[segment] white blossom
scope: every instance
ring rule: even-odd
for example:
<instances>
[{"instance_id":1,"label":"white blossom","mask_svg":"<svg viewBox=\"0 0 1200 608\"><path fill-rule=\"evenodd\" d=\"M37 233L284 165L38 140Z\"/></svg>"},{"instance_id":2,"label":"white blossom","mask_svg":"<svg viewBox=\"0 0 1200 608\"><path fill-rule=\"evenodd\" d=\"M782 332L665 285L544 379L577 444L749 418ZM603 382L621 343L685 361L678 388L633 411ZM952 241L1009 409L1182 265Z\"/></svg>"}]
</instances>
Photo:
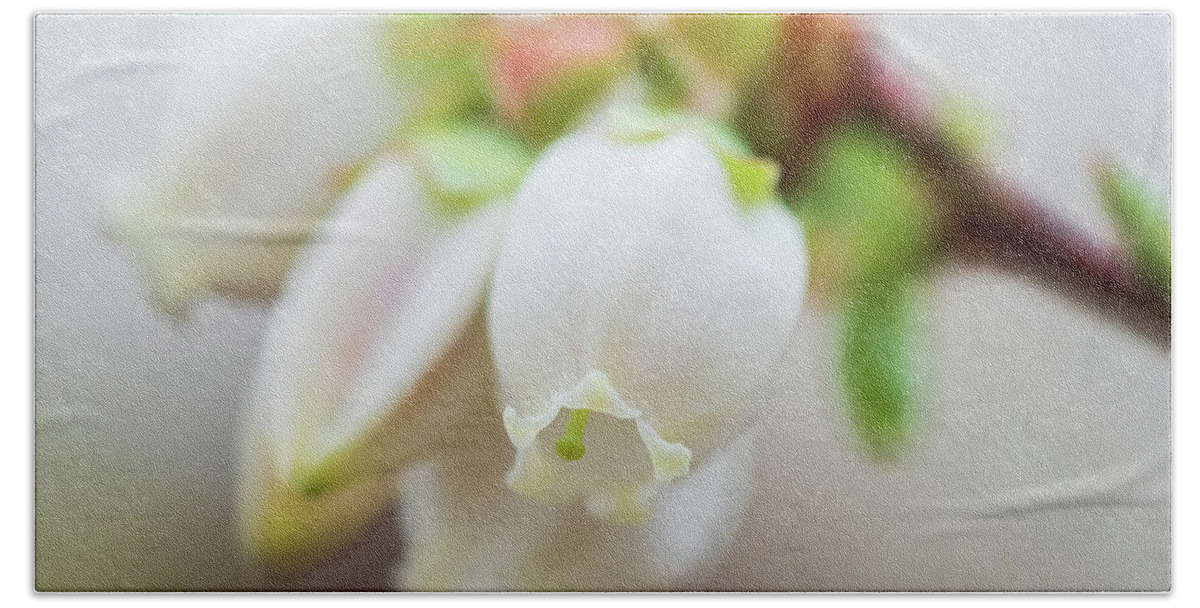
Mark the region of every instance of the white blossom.
<instances>
[{"instance_id":1,"label":"white blossom","mask_svg":"<svg viewBox=\"0 0 1200 608\"><path fill-rule=\"evenodd\" d=\"M252 298L271 298L307 238L368 161L384 147L400 111L401 93L385 71L381 55L383 19L314 17L285 20L244 20L251 27L233 31L213 42L182 71L179 99L162 113L161 148L118 197L107 218L109 234L132 251L148 280L157 307L175 317L184 316L198 298L212 292Z\"/></svg>"},{"instance_id":2,"label":"white blossom","mask_svg":"<svg viewBox=\"0 0 1200 608\"><path fill-rule=\"evenodd\" d=\"M805 290L805 254L799 223L774 199L746 200L740 159L698 123L673 119L646 129L628 129L626 122L609 120L551 146L533 167L517 194L497 264L488 306L489 331L502 389L504 426L517 452L506 481L519 494L556 502L582 497L590 514L621 521L645 521L652 515L660 493L742 430L743 406L779 359L796 325Z\"/></svg>"}]
</instances>

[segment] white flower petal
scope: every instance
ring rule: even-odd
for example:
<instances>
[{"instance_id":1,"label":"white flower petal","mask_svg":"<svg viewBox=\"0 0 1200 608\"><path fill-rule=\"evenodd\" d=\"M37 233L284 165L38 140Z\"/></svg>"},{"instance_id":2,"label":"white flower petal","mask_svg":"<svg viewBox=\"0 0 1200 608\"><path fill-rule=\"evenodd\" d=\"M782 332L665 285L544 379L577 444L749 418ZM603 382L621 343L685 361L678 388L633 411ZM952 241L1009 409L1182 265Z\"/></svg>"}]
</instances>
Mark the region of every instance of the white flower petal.
<instances>
[{"instance_id":1,"label":"white flower petal","mask_svg":"<svg viewBox=\"0 0 1200 608\"><path fill-rule=\"evenodd\" d=\"M511 452L491 419L479 414L469 426L474 442L443 451L435 460L406 477L401 487L406 553L397 571L397 586L403 590L509 591L514 590L606 590L703 589L703 578L718 566L738 528L748 502L753 452L748 438L739 439L717 453L692 476L666 489L654 518L644 525L612 524L589 516L578 506L545 506L509 492L499 480L507 463L496 455Z\"/></svg>"},{"instance_id":2,"label":"white flower petal","mask_svg":"<svg viewBox=\"0 0 1200 608\"><path fill-rule=\"evenodd\" d=\"M465 216L446 219L424 195L408 163L384 157L370 169L296 266L280 298L261 352L255 405L274 434L272 447L278 468L295 486L319 493L363 475L388 473L440 437L437 431L453 432L453 423L464 402L480 398L492 404L495 382L479 309L507 209L503 203L486 204Z\"/></svg>"},{"instance_id":3,"label":"white flower petal","mask_svg":"<svg viewBox=\"0 0 1200 608\"><path fill-rule=\"evenodd\" d=\"M461 433L431 460L417 467L402 478L400 486L400 511L404 534L405 553L396 574L399 589L427 591L507 591L527 589L530 581L523 573L525 563L556 524L557 516L554 509L533 503L514 494L504 485L503 476L512 450L504 434L495 422L495 411L491 403L478 403L460 423Z\"/></svg>"},{"instance_id":4,"label":"white flower petal","mask_svg":"<svg viewBox=\"0 0 1200 608\"><path fill-rule=\"evenodd\" d=\"M506 480L513 491L545 501L562 501L580 493L588 495L588 510L596 516L630 522L644 521L652 515L655 502L663 486L688 473L692 457L691 450L680 444L666 441L641 418L641 413L623 404L604 373L592 369L575 389L553 399L558 407L528 418L521 418L513 406L506 407L503 416L505 429L517 452ZM591 422L588 443L592 445L586 466L563 461L544 439L561 435L572 412L581 409L606 415ZM630 456L644 451L648 459L644 461ZM547 433L541 433L557 421L562 421Z\"/></svg>"},{"instance_id":5,"label":"white flower petal","mask_svg":"<svg viewBox=\"0 0 1200 608\"><path fill-rule=\"evenodd\" d=\"M690 450L681 444L668 442L663 439L651 426L641 419L636 421L638 434L647 448L655 474L656 480L668 482L688 474L690 466L691 456Z\"/></svg>"},{"instance_id":6,"label":"white flower petal","mask_svg":"<svg viewBox=\"0 0 1200 608\"><path fill-rule=\"evenodd\" d=\"M671 581L700 577L710 573L730 547L752 497L754 445L754 435L750 433L734 441L727 447L715 453L695 475L665 490L656 516L648 526L649 545L654 553L653 559Z\"/></svg>"},{"instance_id":7,"label":"white flower petal","mask_svg":"<svg viewBox=\"0 0 1200 608\"><path fill-rule=\"evenodd\" d=\"M671 134L636 142L617 137L603 124L553 145L533 167L519 190L497 263L487 318L506 406L505 418L519 455L509 478L517 492L555 501L571 494L582 494L594 514L635 521L650 516L658 494L673 480L687 473L693 455L701 459L739 433L743 405L778 362L794 330L805 291L806 259L799 224L777 202L738 203L722 160L702 128L680 127ZM587 455L577 462L562 462L550 448L571 412L584 408L604 414L587 418Z\"/></svg>"},{"instance_id":8,"label":"white flower petal","mask_svg":"<svg viewBox=\"0 0 1200 608\"><path fill-rule=\"evenodd\" d=\"M108 233L129 248L149 280L158 307L175 316L185 315L196 299L213 292L256 298L271 298L305 241L370 156L381 150L398 118L400 93L387 75L381 61L381 19L358 17L332 18L245 18L243 30L206 43L220 52L200 51L198 63L182 76L188 80L163 127L162 139L166 143L125 194L126 202L110 212Z\"/></svg>"}]
</instances>

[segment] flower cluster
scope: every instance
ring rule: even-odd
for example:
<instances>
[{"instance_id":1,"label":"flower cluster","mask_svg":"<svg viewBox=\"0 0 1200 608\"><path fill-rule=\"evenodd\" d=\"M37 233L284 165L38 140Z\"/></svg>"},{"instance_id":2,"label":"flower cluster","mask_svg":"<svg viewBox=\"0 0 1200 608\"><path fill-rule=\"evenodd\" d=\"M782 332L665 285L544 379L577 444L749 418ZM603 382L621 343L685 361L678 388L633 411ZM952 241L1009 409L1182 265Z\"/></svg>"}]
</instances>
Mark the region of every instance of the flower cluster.
<instances>
[{"instance_id":1,"label":"flower cluster","mask_svg":"<svg viewBox=\"0 0 1200 608\"><path fill-rule=\"evenodd\" d=\"M179 318L209 292L273 300L244 430L242 529L248 547L263 561L286 564L350 538L399 493L408 538L399 581L405 588L663 588L704 569L727 543L745 508L752 468L748 407L789 344L805 296L807 259L800 223L776 198L776 165L753 155L710 104L663 70L691 65L733 88L739 80L713 67L713 48L657 48L656 31L690 32L672 23L641 24L615 17L533 18L412 17L319 20L290 35L287 52L240 66L241 78L138 198L115 214L109 230L142 263L160 309ZM772 24L755 21L750 32L731 31L726 38L768 40Z\"/></svg>"}]
</instances>

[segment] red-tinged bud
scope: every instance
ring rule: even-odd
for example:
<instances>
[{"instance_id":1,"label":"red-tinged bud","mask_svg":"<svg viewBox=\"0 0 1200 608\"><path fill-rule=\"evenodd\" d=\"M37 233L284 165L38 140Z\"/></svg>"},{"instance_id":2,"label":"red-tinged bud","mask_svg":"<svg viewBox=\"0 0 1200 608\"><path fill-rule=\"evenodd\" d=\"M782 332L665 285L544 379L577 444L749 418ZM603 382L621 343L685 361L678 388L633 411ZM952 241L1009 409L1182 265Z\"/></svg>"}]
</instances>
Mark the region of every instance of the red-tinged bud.
<instances>
[{"instance_id":1,"label":"red-tinged bud","mask_svg":"<svg viewBox=\"0 0 1200 608\"><path fill-rule=\"evenodd\" d=\"M500 19L495 49L491 58L491 80L497 106L502 119L514 128L529 143L539 147L574 127L583 114L606 95L617 78L628 65L627 59L631 48L629 28L623 17L594 15L571 16L518 16Z\"/></svg>"}]
</instances>

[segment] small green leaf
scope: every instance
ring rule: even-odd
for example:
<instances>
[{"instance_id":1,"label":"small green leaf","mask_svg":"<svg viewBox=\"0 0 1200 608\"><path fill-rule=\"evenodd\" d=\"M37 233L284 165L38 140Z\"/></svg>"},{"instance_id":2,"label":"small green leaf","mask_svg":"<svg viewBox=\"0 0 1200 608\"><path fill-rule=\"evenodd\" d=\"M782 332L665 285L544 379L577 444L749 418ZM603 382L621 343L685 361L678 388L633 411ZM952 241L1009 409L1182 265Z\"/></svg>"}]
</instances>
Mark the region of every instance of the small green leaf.
<instances>
[{"instance_id":1,"label":"small green leaf","mask_svg":"<svg viewBox=\"0 0 1200 608\"><path fill-rule=\"evenodd\" d=\"M960 96L947 96L937 102L932 117L935 128L939 131L944 141L950 145L957 154L967 157L978 157L985 153L994 139L995 122L982 105Z\"/></svg>"},{"instance_id":2,"label":"small green leaf","mask_svg":"<svg viewBox=\"0 0 1200 608\"><path fill-rule=\"evenodd\" d=\"M1147 193L1146 189L1129 174L1113 164L1096 165L1094 176L1105 210L1139 269L1155 287L1165 295L1171 292L1171 234L1170 223L1165 204L1155 200Z\"/></svg>"},{"instance_id":3,"label":"small green leaf","mask_svg":"<svg viewBox=\"0 0 1200 608\"><path fill-rule=\"evenodd\" d=\"M393 75L411 92L401 131L408 135L422 134L456 122L494 118L494 105L489 84L486 58L489 42L488 31L482 18L475 15L433 14L412 14L388 17L384 53L385 63Z\"/></svg>"},{"instance_id":4,"label":"small green leaf","mask_svg":"<svg viewBox=\"0 0 1200 608\"><path fill-rule=\"evenodd\" d=\"M736 201L744 207L750 207L768 200L776 200L775 186L778 180L780 171L777 164L770 160L749 156L726 154L719 154L724 166Z\"/></svg>"},{"instance_id":5,"label":"small green leaf","mask_svg":"<svg viewBox=\"0 0 1200 608\"><path fill-rule=\"evenodd\" d=\"M529 107L516 126L524 140L533 148L540 149L577 127L593 109L608 96L613 86L625 70L628 62L610 62L597 65L590 65L560 77L538 90L529 103Z\"/></svg>"},{"instance_id":6,"label":"small green leaf","mask_svg":"<svg viewBox=\"0 0 1200 608\"><path fill-rule=\"evenodd\" d=\"M680 69L655 40L645 35L635 40L635 54L639 71L648 88L647 101L653 107L663 109L676 109L684 107L691 96L691 88L686 78Z\"/></svg>"},{"instance_id":7,"label":"small green leaf","mask_svg":"<svg viewBox=\"0 0 1200 608\"><path fill-rule=\"evenodd\" d=\"M834 263L825 262L841 309L842 325L838 353L838 366L848 414L857 434L872 456L884 461L896 457L910 434L921 383L917 372L918 312L915 295L921 277L929 267L936 249L937 209L933 206L929 182L914 159L891 138L867 123L849 124L834 132L820 150L798 195L799 211L817 235L811 240L835 247L823 255L834 256Z\"/></svg>"},{"instance_id":8,"label":"small green leaf","mask_svg":"<svg viewBox=\"0 0 1200 608\"><path fill-rule=\"evenodd\" d=\"M937 219L926 179L913 159L890 138L867 124L850 124L836 131L821 149L798 196L801 214L817 230L830 230L838 234L849 254L847 274L868 276L910 272L926 264L933 252Z\"/></svg>"},{"instance_id":9,"label":"small green leaf","mask_svg":"<svg viewBox=\"0 0 1200 608\"><path fill-rule=\"evenodd\" d=\"M532 160L532 156L526 148L512 137L498 130L477 125L462 125L437 131L420 140L415 149L418 170L426 187L445 213L454 216L471 211L479 205L511 194L519 184Z\"/></svg>"},{"instance_id":10,"label":"small green leaf","mask_svg":"<svg viewBox=\"0 0 1200 608\"><path fill-rule=\"evenodd\" d=\"M889 460L896 457L910 434L920 383L915 362L917 327L913 284L902 276L856 282L850 289L842 309L842 330L839 354L839 368L849 416L858 436L872 456L880 460Z\"/></svg>"}]
</instances>

